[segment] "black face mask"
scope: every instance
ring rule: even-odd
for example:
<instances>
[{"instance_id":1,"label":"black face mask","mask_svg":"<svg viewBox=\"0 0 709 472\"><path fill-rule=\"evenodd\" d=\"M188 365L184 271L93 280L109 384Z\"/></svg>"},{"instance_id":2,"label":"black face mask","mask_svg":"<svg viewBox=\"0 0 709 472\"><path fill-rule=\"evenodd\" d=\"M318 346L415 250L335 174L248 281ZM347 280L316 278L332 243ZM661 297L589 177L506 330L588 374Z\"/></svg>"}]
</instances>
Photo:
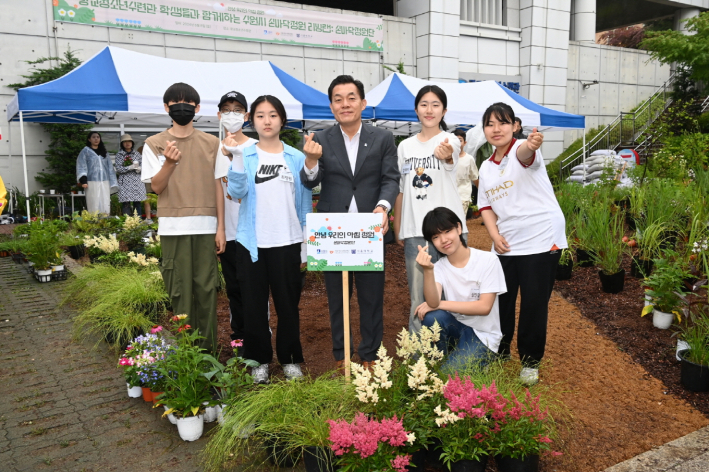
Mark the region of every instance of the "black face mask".
<instances>
[{"instance_id":1,"label":"black face mask","mask_svg":"<svg viewBox=\"0 0 709 472\"><path fill-rule=\"evenodd\" d=\"M195 106L187 103L176 103L178 104L169 105L169 115L175 123L181 126L185 126L189 123L193 121L195 114Z\"/></svg>"}]
</instances>

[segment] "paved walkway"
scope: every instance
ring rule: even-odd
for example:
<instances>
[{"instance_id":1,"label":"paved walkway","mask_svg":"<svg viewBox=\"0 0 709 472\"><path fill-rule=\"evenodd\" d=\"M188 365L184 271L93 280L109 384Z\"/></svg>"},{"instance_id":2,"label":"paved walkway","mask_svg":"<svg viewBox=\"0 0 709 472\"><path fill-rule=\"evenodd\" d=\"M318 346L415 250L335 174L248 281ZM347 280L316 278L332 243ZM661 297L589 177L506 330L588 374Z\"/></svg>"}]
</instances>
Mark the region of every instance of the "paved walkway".
<instances>
[{"instance_id":1,"label":"paved walkway","mask_svg":"<svg viewBox=\"0 0 709 472\"><path fill-rule=\"evenodd\" d=\"M208 441L204 437L192 444L181 441L175 427L142 399L127 398L125 382L116 366L116 357L104 345L95 350L92 343L71 343L71 309L57 308L64 282L37 283L25 270L26 265L17 265L8 257L0 259L0 469L4 472L49 470L56 471L156 471L193 472L199 470L196 456Z\"/></svg>"}]
</instances>

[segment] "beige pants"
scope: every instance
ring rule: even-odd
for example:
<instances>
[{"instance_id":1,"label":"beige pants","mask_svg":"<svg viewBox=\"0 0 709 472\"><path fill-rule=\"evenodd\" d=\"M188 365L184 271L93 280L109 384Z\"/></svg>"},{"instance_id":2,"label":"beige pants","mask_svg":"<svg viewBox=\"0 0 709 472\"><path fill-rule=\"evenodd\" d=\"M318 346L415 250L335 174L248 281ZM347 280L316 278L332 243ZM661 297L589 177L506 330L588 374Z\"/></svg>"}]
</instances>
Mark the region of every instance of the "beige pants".
<instances>
[{"instance_id":1,"label":"beige pants","mask_svg":"<svg viewBox=\"0 0 709 472\"><path fill-rule=\"evenodd\" d=\"M464 216L466 216L471 202L469 201L464 201L462 202L463 212Z\"/></svg>"}]
</instances>

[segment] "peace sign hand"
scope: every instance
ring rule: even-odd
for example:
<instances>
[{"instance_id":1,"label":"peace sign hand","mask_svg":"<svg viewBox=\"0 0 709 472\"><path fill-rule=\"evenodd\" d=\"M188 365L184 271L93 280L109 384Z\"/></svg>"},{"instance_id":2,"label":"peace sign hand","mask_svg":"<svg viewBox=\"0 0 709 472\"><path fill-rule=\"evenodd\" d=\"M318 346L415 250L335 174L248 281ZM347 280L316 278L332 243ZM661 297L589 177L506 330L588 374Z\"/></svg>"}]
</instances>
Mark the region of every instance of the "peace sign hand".
<instances>
[{"instance_id":1,"label":"peace sign hand","mask_svg":"<svg viewBox=\"0 0 709 472\"><path fill-rule=\"evenodd\" d=\"M425 270L432 270L435 265L431 262L432 256L428 252L429 247L428 244L423 248L418 244L418 254L416 258L416 262Z\"/></svg>"},{"instance_id":2,"label":"peace sign hand","mask_svg":"<svg viewBox=\"0 0 709 472\"><path fill-rule=\"evenodd\" d=\"M527 140L527 147L533 152L539 149L543 142L544 137L542 133L537 132L537 128L535 127L532 132L528 135Z\"/></svg>"}]
</instances>

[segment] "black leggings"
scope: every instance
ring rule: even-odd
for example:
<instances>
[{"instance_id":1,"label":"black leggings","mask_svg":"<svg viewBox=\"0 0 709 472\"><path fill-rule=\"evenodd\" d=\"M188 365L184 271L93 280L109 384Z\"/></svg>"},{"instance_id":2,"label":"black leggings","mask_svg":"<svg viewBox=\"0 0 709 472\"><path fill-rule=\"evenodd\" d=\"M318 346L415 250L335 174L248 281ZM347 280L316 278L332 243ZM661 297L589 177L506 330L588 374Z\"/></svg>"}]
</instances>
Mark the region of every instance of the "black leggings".
<instances>
[{"instance_id":1,"label":"black leggings","mask_svg":"<svg viewBox=\"0 0 709 472\"><path fill-rule=\"evenodd\" d=\"M507 292L499 297L499 307L501 327L503 337L498 351L500 355L509 356L511 344L515 330L515 312L518 289L521 293L521 297L517 345L522 364L527 367L537 367L545 354L548 312L548 305L554 285L556 270L561 254L560 250L549 252L518 256L499 256L505 277Z\"/></svg>"},{"instance_id":2,"label":"black leggings","mask_svg":"<svg viewBox=\"0 0 709 472\"><path fill-rule=\"evenodd\" d=\"M133 216L134 214L134 209L137 214L140 217L143 213L142 202L138 201L127 201L122 203L122 211L124 215Z\"/></svg>"}]
</instances>

